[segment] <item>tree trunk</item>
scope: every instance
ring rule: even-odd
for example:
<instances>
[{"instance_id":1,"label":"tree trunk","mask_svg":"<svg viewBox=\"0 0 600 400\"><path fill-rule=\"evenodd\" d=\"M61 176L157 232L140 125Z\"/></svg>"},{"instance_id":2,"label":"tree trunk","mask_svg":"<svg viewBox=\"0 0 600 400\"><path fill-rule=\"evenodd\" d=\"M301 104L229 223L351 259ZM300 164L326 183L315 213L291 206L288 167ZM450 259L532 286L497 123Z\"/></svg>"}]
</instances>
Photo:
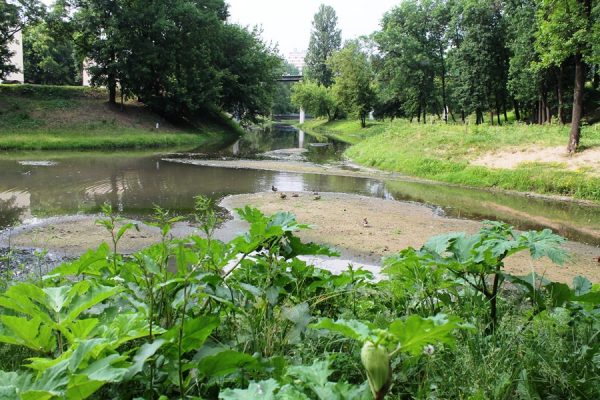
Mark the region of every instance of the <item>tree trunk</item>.
<instances>
[{"instance_id":1,"label":"tree trunk","mask_svg":"<svg viewBox=\"0 0 600 400\"><path fill-rule=\"evenodd\" d=\"M496 110L497 122L500 127L501 124L501 113L499 101L497 95L496 97Z\"/></svg>"},{"instance_id":2,"label":"tree trunk","mask_svg":"<svg viewBox=\"0 0 600 400\"><path fill-rule=\"evenodd\" d=\"M465 114L464 110L461 110L461 120L464 125L466 123L465 118Z\"/></svg>"},{"instance_id":3,"label":"tree trunk","mask_svg":"<svg viewBox=\"0 0 600 400\"><path fill-rule=\"evenodd\" d=\"M558 108L557 117L560 124L565 124L564 108L563 95L563 76L564 68L562 64L557 72L557 96Z\"/></svg>"},{"instance_id":4,"label":"tree trunk","mask_svg":"<svg viewBox=\"0 0 600 400\"><path fill-rule=\"evenodd\" d=\"M114 78L114 77L108 79L109 99L109 103L112 104L116 104L116 82Z\"/></svg>"},{"instance_id":5,"label":"tree trunk","mask_svg":"<svg viewBox=\"0 0 600 400\"><path fill-rule=\"evenodd\" d=\"M445 78L446 73L445 69L444 51L442 46L440 44L440 50L439 48L442 71L441 72L442 94L443 109L444 119L445 123L448 123L448 108L446 94L446 81L445 83L446 76Z\"/></svg>"},{"instance_id":6,"label":"tree trunk","mask_svg":"<svg viewBox=\"0 0 600 400\"><path fill-rule=\"evenodd\" d=\"M521 119L520 111L518 101L516 100L514 100L514 107L515 117L517 121L520 121Z\"/></svg>"},{"instance_id":7,"label":"tree trunk","mask_svg":"<svg viewBox=\"0 0 600 400\"><path fill-rule=\"evenodd\" d=\"M490 122L493 127L494 125L494 114L492 109L490 109Z\"/></svg>"},{"instance_id":8,"label":"tree trunk","mask_svg":"<svg viewBox=\"0 0 600 400\"><path fill-rule=\"evenodd\" d=\"M551 123L551 114L548 102L548 91L544 90L542 99L543 105L544 119L544 123Z\"/></svg>"},{"instance_id":9,"label":"tree trunk","mask_svg":"<svg viewBox=\"0 0 600 400\"><path fill-rule=\"evenodd\" d=\"M583 99L585 79L585 75L584 64L582 60L582 54L578 53L575 57L575 82L574 95L571 126L569 143L567 149L570 155L576 152L579 145L581 130L581 120L583 112Z\"/></svg>"}]
</instances>

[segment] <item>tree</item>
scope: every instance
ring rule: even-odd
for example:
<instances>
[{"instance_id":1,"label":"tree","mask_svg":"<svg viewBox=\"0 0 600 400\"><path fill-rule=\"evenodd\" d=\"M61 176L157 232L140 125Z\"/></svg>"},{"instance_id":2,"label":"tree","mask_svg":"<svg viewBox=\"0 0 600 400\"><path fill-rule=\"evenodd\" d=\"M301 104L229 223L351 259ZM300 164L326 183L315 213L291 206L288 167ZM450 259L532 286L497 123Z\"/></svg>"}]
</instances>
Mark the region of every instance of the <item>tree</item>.
<instances>
[{"instance_id":1,"label":"tree","mask_svg":"<svg viewBox=\"0 0 600 400\"><path fill-rule=\"evenodd\" d=\"M341 30L337 28L337 16L335 11L331 6L321 5L312 22L312 30L307 55L305 59L306 62L305 73L308 79L313 80L328 88L333 83L332 72L328 64L329 59L335 51L339 50L341 46Z\"/></svg>"},{"instance_id":2,"label":"tree","mask_svg":"<svg viewBox=\"0 0 600 400\"><path fill-rule=\"evenodd\" d=\"M383 29L375 35L382 59L379 69L380 86L387 92L383 97L400 104L402 109L411 117L416 115L418 120L426 121L427 111L435 112L439 115L444 114L444 119L447 119L446 66L445 54L447 49L446 36L448 13L444 2L435 0L431 1L409 0L403 2L383 17ZM441 85L441 101L437 100L436 77L439 77Z\"/></svg>"},{"instance_id":3,"label":"tree","mask_svg":"<svg viewBox=\"0 0 600 400\"><path fill-rule=\"evenodd\" d=\"M6 75L16 71L16 67L11 64L11 58L13 55L9 48L10 43L12 42L17 31L19 31L14 29L19 25L19 15L17 6L13 4L9 3L5 0L0 0L0 79L3 79Z\"/></svg>"},{"instance_id":4,"label":"tree","mask_svg":"<svg viewBox=\"0 0 600 400\"><path fill-rule=\"evenodd\" d=\"M75 42L81 58L92 62L88 68L93 85L106 86L109 92L109 103L116 104L117 85L119 80L123 81L122 67L124 48L121 40L126 40L126 36L119 29L123 14L123 0L74 0L77 11L75 18L77 26L75 37Z\"/></svg>"},{"instance_id":5,"label":"tree","mask_svg":"<svg viewBox=\"0 0 600 400\"><path fill-rule=\"evenodd\" d=\"M362 128L366 127L366 120L369 114L373 109L376 99L374 88L374 74L369 60L367 56L361 49L358 41L349 41L343 49L333 55L330 60L329 64L334 74L335 85L331 88L338 101L347 112L355 115L360 119Z\"/></svg>"},{"instance_id":6,"label":"tree","mask_svg":"<svg viewBox=\"0 0 600 400\"><path fill-rule=\"evenodd\" d=\"M269 46L260 38L261 32L257 29L250 31L238 25L226 25L223 32L224 36L221 41L219 66L224 70L221 82L222 91L220 103L222 108L242 120L254 120L257 115L269 115L274 101L274 95L277 85L277 79L281 76L283 69L282 59L277 55L276 50Z\"/></svg>"},{"instance_id":7,"label":"tree","mask_svg":"<svg viewBox=\"0 0 600 400\"><path fill-rule=\"evenodd\" d=\"M593 33L594 22L592 16L592 0L561 0L555 1L543 0L538 15L539 29L536 42L536 47L541 56L540 65L547 67L553 66L559 67L568 59L573 58L575 66L574 90L571 127L569 141L567 149L570 154L575 153L579 145L581 133L581 121L583 113L583 99L585 80L585 59L593 53L592 49L598 44L593 42L595 37Z\"/></svg>"},{"instance_id":8,"label":"tree","mask_svg":"<svg viewBox=\"0 0 600 400\"><path fill-rule=\"evenodd\" d=\"M23 36L24 70L27 82L49 85L73 85L77 80L77 76L79 72L78 63L75 58L75 51L72 36L67 35L63 35L52 28L52 24L47 21L42 21L24 29Z\"/></svg>"},{"instance_id":9,"label":"tree","mask_svg":"<svg viewBox=\"0 0 600 400\"><path fill-rule=\"evenodd\" d=\"M25 27L37 21L45 12L45 8L42 3L37 0L0 0L0 79L4 78L7 74L17 71L17 67L11 64L11 58L13 55L8 46L13 42L15 35Z\"/></svg>"},{"instance_id":10,"label":"tree","mask_svg":"<svg viewBox=\"0 0 600 400\"><path fill-rule=\"evenodd\" d=\"M483 115L486 110L490 112L490 123L494 124L494 110L500 124L500 112L506 109L507 95L506 84L508 77L508 66L509 54L505 44L506 28L502 10L498 3L492 0L465 0L455 3L452 9L453 18L450 25L450 35L454 47L450 54L453 79L453 90L454 100L464 113L470 114L475 111L477 124L482 123L484 119Z\"/></svg>"},{"instance_id":11,"label":"tree","mask_svg":"<svg viewBox=\"0 0 600 400\"><path fill-rule=\"evenodd\" d=\"M292 84L285 82L277 82L277 83L274 95L273 108L272 110L273 114L288 114L297 112L297 108L291 103ZM289 75L299 75L300 73L297 67L285 61L283 63L283 73Z\"/></svg>"},{"instance_id":12,"label":"tree","mask_svg":"<svg viewBox=\"0 0 600 400\"><path fill-rule=\"evenodd\" d=\"M321 117L326 116L329 121L336 119L339 113L339 107L331 88L327 88L317 83L308 81L304 81L296 84L292 87L291 103L298 108L302 108L309 114L315 117Z\"/></svg>"}]
</instances>

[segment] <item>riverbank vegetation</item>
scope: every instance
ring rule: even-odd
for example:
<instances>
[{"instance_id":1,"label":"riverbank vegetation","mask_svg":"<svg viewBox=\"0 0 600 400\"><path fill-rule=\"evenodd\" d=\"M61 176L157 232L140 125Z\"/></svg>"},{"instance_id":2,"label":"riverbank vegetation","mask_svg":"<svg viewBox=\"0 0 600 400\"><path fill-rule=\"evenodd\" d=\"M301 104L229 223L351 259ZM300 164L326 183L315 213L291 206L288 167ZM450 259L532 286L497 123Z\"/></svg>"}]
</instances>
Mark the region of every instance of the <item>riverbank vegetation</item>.
<instances>
[{"instance_id":1,"label":"riverbank vegetation","mask_svg":"<svg viewBox=\"0 0 600 400\"><path fill-rule=\"evenodd\" d=\"M286 399L483 398L597 398L600 386L598 370L600 288L581 276L570 285L551 282L534 273L522 278L504 272L504 260L517 252L530 252L533 266L541 256L563 263L562 239L549 231L518 233L503 223L488 223L475 235L449 234L432 238L420 249L407 249L384 260L383 280L377 280L368 272L350 267L338 276L297 259L301 255L335 255L331 250L315 244L304 244L294 235L305 227L287 212L268 216L248 207L237 211L250 225L249 231L226 244L211 238L218 220L209 202L201 198L196 203L196 216L202 235L172 241L168 232L175 220L164 209L155 209L155 223L162 228L162 241L133 255L119 254L119 239L134 226L123 221L107 205L98 223L106 228L109 243L51 271L34 267L27 282L14 282L5 268L0 297L0 386L6 398L39 399L133 398Z\"/></svg>"},{"instance_id":2,"label":"riverbank vegetation","mask_svg":"<svg viewBox=\"0 0 600 400\"><path fill-rule=\"evenodd\" d=\"M431 124L426 125L412 124L404 120L397 120L385 122L371 121L366 129L362 129L357 121L339 121L313 120L300 126L310 132L314 132L354 144L344 153L351 160L363 165L429 179L464 185L568 196L584 200L600 201L600 179L595 168L598 160L586 160L585 152L581 154L582 159L561 157L547 161L518 163L518 158L527 150L534 153L547 148L555 148L562 145L569 127L557 125L540 125L511 124L500 126L481 125ZM479 162L480 158L500 152L498 157L515 158L512 168L494 168ZM595 148L600 146L600 130L595 126L583 128L582 148ZM571 164L579 160L581 164Z\"/></svg>"},{"instance_id":3,"label":"riverbank vegetation","mask_svg":"<svg viewBox=\"0 0 600 400\"><path fill-rule=\"evenodd\" d=\"M1 2L2 12L13 25L0 24L0 80L16 68L10 64L8 45L19 30L24 34L25 82L40 84L67 85L84 82L97 87L106 87L105 98L112 107L131 108L130 100L144 105L153 112L177 124L193 125L197 122L227 115L239 122L254 122L259 115L269 115L277 83L276 79L283 71L282 61L275 48L263 41L260 30L247 28L228 22L228 7L224 1L197 2L188 0L155 2L150 6L144 1L58 1L49 7L37 0L30 0L22 2ZM170 141L167 137L159 138L155 135L150 141L156 143ZM124 146L136 140L124 140L116 146ZM149 144L140 139L140 147ZM81 148L80 144L74 143L72 148Z\"/></svg>"},{"instance_id":4,"label":"riverbank vegetation","mask_svg":"<svg viewBox=\"0 0 600 400\"><path fill-rule=\"evenodd\" d=\"M59 86L23 85L0 85L0 150L88 150L145 148L183 146L193 149L216 135L230 135L239 133L240 129L226 117L216 113L188 122L173 123L138 102L129 101L120 106L112 106L105 101L107 93L105 89Z\"/></svg>"},{"instance_id":5,"label":"riverbank vegetation","mask_svg":"<svg viewBox=\"0 0 600 400\"><path fill-rule=\"evenodd\" d=\"M600 73L597 1L570 1L558 7L543 1L505 1L475 0L445 1L412 0L403 2L382 16L382 29L367 37L340 44L336 13L329 7L322 7L315 16L306 72L307 80L294 88L293 102L313 115L333 120L345 117L359 119L365 129L370 110L377 119L405 118L413 122L426 124L433 121L464 124L472 119L474 124L502 125L514 120L529 124L570 124L571 129L566 132L562 142L569 143L567 151L573 155L579 145L582 122L586 125L598 121L598 108Z\"/></svg>"}]
</instances>

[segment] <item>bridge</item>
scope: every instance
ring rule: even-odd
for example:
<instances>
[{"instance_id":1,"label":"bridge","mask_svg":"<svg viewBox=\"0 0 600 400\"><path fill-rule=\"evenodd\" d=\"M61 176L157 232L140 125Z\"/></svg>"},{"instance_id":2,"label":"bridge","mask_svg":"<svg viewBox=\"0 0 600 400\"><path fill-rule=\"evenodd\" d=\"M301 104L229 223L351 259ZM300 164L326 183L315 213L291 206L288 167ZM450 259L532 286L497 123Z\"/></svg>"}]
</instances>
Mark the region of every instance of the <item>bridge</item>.
<instances>
[{"instance_id":1,"label":"bridge","mask_svg":"<svg viewBox=\"0 0 600 400\"><path fill-rule=\"evenodd\" d=\"M303 77L303 75L283 75L278 79L276 80L279 82L298 82L302 81Z\"/></svg>"},{"instance_id":2,"label":"bridge","mask_svg":"<svg viewBox=\"0 0 600 400\"><path fill-rule=\"evenodd\" d=\"M303 78L303 75L282 75L278 80L277 78L277 82L293 83L297 82L301 82ZM303 109L300 109L299 118L299 122L304 124L305 120L305 113Z\"/></svg>"}]
</instances>

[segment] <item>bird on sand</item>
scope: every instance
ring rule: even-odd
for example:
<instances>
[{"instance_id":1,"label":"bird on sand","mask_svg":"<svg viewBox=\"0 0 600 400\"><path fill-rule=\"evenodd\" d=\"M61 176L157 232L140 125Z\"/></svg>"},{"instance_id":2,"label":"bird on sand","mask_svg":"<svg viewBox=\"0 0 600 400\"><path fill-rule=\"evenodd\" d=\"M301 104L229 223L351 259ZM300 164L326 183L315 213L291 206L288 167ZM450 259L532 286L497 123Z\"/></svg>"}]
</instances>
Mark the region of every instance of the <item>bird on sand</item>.
<instances>
[{"instance_id":1,"label":"bird on sand","mask_svg":"<svg viewBox=\"0 0 600 400\"><path fill-rule=\"evenodd\" d=\"M321 196L317 194L317 195L314 196L314 200L320 200L321 198Z\"/></svg>"},{"instance_id":2,"label":"bird on sand","mask_svg":"<svg viewBox=\"0 0 600 400\"><path fill-rule=\"evenodd\" d=\"M277 192L279 190L274 186L272 185L271 189L273 192Z\"/></svg>"},{"instance_id":3,"label":"bird on sand","mask_svg":"<svg viewBox=\"0 0 600 400\"><path fill-rule=\"evenodd\" d=\"M368 221L367 218L364 218L363 221L363 227L368 228L370 226Z\"/></svg>"},{"instance_id":4,"label":"bird on sand","mask_svg":"<svg viewBox=\"0 0 600 400\"><path fill-rule=\"evenodd\" d=\"M299 194L295 193L291 195L293 196L291 197L298 198L299 196Z\"/></svg>"},{"instance_id":5,"label":"bird on sand","mask_svg":"<svg viewBox=\"0 0 600 400\"><path fill-rule=\"evenodd\" d=\"M284 193L280 193L280 198L284 200L285 199L287 198L287 195Z\"/></svg>"}]
</instances>

